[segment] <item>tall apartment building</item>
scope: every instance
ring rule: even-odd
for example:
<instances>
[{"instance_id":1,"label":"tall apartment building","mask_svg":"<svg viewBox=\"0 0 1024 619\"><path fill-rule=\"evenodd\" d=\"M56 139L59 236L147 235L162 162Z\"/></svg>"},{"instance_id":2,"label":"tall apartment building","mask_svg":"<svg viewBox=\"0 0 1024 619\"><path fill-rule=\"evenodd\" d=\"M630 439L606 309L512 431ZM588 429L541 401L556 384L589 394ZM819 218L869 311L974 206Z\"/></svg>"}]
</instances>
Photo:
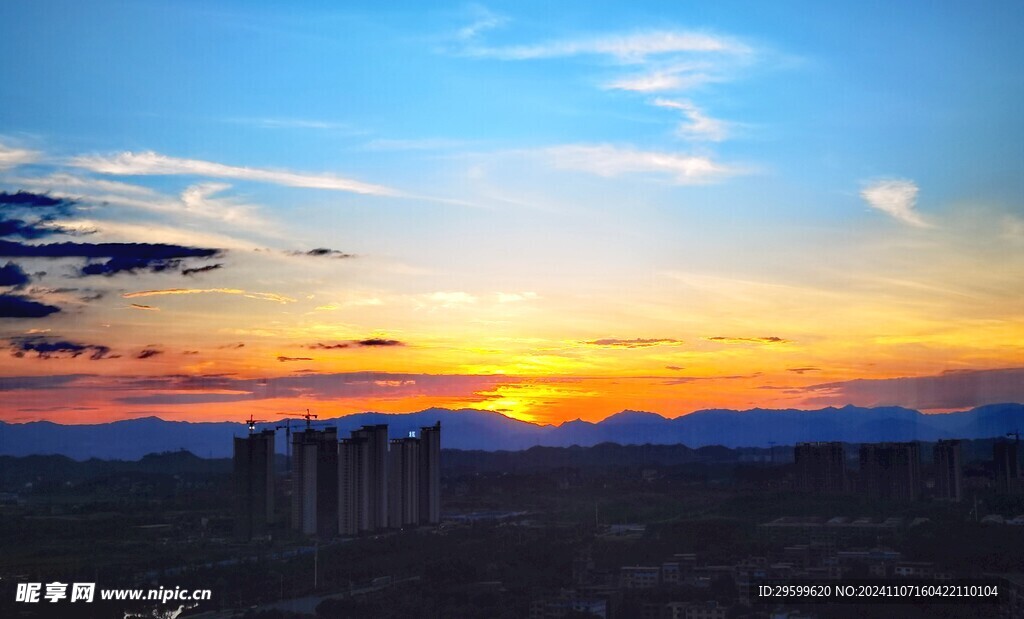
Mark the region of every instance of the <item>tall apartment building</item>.
<instances>
[{"instance_id":1,"label":"tall apartment building","mask_svg":"<svg viewBox=\"0 0 1024 619\"><path fill-rule=\"evenodd\" d=\"M419 456L421 441L413 436L408 438L392 439L390 443L388 480L389 486L389 508L388 523L391 528L400 528L419 524L419 504L420 484L419 471L420 467Z\"/></svg>"},{"instance_id":2,"label":"tall apartment building","mask_svg":"<svg viewBox=\"0 0 1024 619\"><path fill-rule=\"evenodd\" d=\"M998 489L1004 492L1016 491L1019 484L1019 476L1018 443L1005 440L998 440L993 445L993 455L996 483Z\"/></svg>"},{"instance_id":3,"label":"tall apartment building","mask_svg":"<svg viewBox=\"0 0 1024 619\"><path fill-rule=\"evenodd\" d=\"M275 520L274 449L274 430L266 430L246 437L234 437L233 446L233 487L235 514L235 536L243 541L266 533L268 524Z\"/></svg>"},{"instance_id":4,"label":"tall apartment building","mask_svg":"<svg viewBox=\"0 0 1024 619\"><path fill-rule=\"evenodd\" d=\"M794 450L798 488L803 491L821 494L840 494L848 490L845 460L845 448L841 442L809 442L797 444Z\"/></svg>"},{"instance_id":5,"label":"tall apartment building","mask_svg":"<svg viewBox=\"0 0 1024 619\"><path fill-rule=\"evenodd\" d=\"M305 534L331 538L338 533L339 515L338 443L336 427L322 430L308 429L293 434L292 453L293 462L292 501L292 527Z\"/></svg>"},{"instance_id":6,"label":"tall apartment building","mask_svg":"<svg viewBox=\"0 0 1024 619\"><path fill-rule=\"evenodd\" d=\"M338 448L339 484L339 531L341 535L351 536L370 530L369 521L370 501L368 492L370 487L369 470L369 455L368 440L364 437L341 439Z\"/></svg>"},{"instance_id":7,"label":"tall apartment building","mask_svg":"<svg viewBox=\"0 0 1024 619\"><path fill-rule=\"evenodd\" d=\"M441 425L439 421L433 426L422 427L420 432L419 461L419 524L436 524L440 522L440 483Z\"/></svg>"},{"instance_id":8,"label":"tall apartment building","mask_svg":"<svg viewBox=\"0 0 1024 619\"><path fill-rule=\"evenodd\" d=\"M875 498L898 500L913 500L919 496L921 488L920 459L919 445L913 441L903 443L861 444L859 455L860 463L860 489L863 494Z\"/></svg>"},{"instance_id":9,"label":"tall apartment building","mask_svg":"<svg viewBox=\"0 0 1024 619\"><path fill-rule=\"evenodd\" d=\"M367 452L365 456L366 472L362 474L366 484L367 509L366 520L366 530L376 530L386 528L388 515L388 427L385 423L376 425L367 425L351 433L351 438L365 441L364 447Z\"/></svg>"},{"instance_id":10,"label":"tall apartment building","mask_svg":"<svg viewBox=\"0 0 1024 619\"><path fill-rule=\"evenodd\" d=\"M962 500L962 465L960 440L939 440L934 448L935 480L935 492L936 498L958 502Z\"/></svg>"}]
</instances>

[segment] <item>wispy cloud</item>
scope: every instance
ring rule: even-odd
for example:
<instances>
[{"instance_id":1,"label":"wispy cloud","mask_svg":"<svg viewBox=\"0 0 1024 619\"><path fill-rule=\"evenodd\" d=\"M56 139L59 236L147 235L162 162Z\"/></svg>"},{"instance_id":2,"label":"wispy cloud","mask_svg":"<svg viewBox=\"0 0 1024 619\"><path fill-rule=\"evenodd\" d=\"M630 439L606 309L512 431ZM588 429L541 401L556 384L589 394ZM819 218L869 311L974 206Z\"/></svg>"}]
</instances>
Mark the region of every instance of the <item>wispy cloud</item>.
<instances>
[{"instance_id":1,"label":"wispy cloud","mask_svg":"<svg viewBox=\"0 0 1024 619\"><path fill-rule=\"evenodd\" d=\"M130 292L122 294L122 298L126 299L156 296L179 295L207 294L212 293L217 294L240 295L248 298L272 301L280 303L288 303L295 302L295 299L274 293L258 292L249 292L241 289L225 288L210 288L206 289L184 288L176 288L172 289L165 289Z\"/></svg>"},{"instance_id":2,"label":"wispy cloud","mask_svg":"<svg viewBox=\"0 0 1024 619\"><path fill-rule=\"evenodd\" d=\"M456 33L456 38L462 41L469 41L475 39L483 32L497 28L508 22L508 18L493 12L485 7L477 4L469 6L472 22L459 29Z\"/></svg>"},{"instance_id":3,"label":"wispy cloud","mask_svg":"<svg viewBox=\"0 0 1024 619\"><path fill-rule=\"evenodd\" d=\"M645 151L603 144L599 145L567 145L552 147L545 150L554 165L558 167L578 170L607 177L614 177L631 173L668 175L674 183L682 185L703 184L740 174L742 170L716 161L706 156L654 151Z\"/></svg>"},{"instance_id":4,"label":"wispy cloud","mask_svg":"<svg viewBox=\"0 0 1024 619\"><path fill-rule=\"evenodd\" d=\"M202 160L172 157L151 151L137 153L125 152L114 155L84 155L71 158L68 163L73 166L104 174L117 175L188 175L213 178L227 178L263 182L287 186L341 191L375 195L400 195L397 191L387 187L365 183L327 173L317 174L260 168L243 167Z\"/></svg>"},{"instance_id":5,"label":"wispy cloud","mask_svg":"<svg viewBox=\"0 0 1024 619\"><path fill-rule=\"evenodd\" d=\"M640 63L652 56L683 53L715 53L738 54L750 52L749 47L735 40L725 37L696 32L665 30L655 30L622 35L609 35L586 38L553 41L532 45L496 47L472 46L463 50L467 55L512 60L521 60L591 55L607 56L623 63Z\"/></svg>"},{"instance_id":6,"label":"wispy cloud","mask_svg":"<svg viewBox=\"0 0 1024 619\"><path fill-rule=\"evenodd\" d=\"M1003 369L948 371L938 375L876 379L862 379L813 385L802 390L807 397L806 405L831 405L852 404L860 406L901 406L922 410L945 410L972 407L987 404L1024 401L1024 368L1007 368Z\"/></svg>"},{"instance_id":7,"label":"wispy cloud","mask_svg":"<svg viewBox=\"0 0 1024 619\"><path fill-rule=\"evenodd\" d=\"M755 337L737 337L716 336L703 338L707 340L720 343L737 344L751 343L768 344L791 343L791 340L785 339L777 336Z\"/></svg>"},{"instance_id":8,"label":"wispy cloud","mask_svg":"<svg viewBox=\"0 0 1024 619\"><path fill-rule=\"evenodd\" d=\"M919 189L914 181L906 179L885 179L871 182L865 185L859 195L873 208L880 210L903 222L916 227L926 227L930 226L916 210L917 200Z\"/></svg>"},{"instance_id":9,"label":"wispy cloud","mask_svg":"<svg viewBox=\"0 0 1024 619\"><path fill-rule=\"evenodd\" d=\"M677 134L684 139L695 140L722 141L727 137L727 123L710 117L690 101L681 101L659 98L653 101L654 106L678 110L682 113L684 120L677 126Z\"/></svg>"},{"instance_id":10,"label":"wispy cloud","mask_svg":"<svg viewBox=\"0 0 1024 619\"><path fill-rule=\"evenodd\" d=\"M669 338L638 338L630 339L608 338L603 338L584 342L582 343L592 346L611 348L643 348L659 346L676 346L684 344L681 340Z\"/></svg>"},{"instance_id":11,"label":"wispy cloud","mask_svg":"<svg viewBox=\"0 0 1024 619\"><path fill-rule=\"evenodd\" d=\"M40 154L35 151L10 146L0 143L0 170L6 169L34 162L40 159Z\"/></svg>"}]
</instances>

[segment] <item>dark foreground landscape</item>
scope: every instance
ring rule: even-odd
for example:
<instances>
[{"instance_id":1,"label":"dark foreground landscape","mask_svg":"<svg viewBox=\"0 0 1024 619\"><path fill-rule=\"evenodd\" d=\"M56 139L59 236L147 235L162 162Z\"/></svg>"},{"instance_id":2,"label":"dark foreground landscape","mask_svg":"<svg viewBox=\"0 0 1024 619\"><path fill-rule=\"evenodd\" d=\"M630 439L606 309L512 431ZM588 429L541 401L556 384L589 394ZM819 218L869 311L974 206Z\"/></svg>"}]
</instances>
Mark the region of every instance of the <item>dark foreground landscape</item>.
<instances>
[{"instance_id":1,"label":"dark foreground landscape","mask_svg":"<svg viewBox=\"0 0 1024 619\"><path fill-rule=\"evenodd\" d=\"M516 452L442 451L442 524L355 537L315 540L297 535L283 522L252 542L235 542L230 459L203 459L184 451L153 454L136 461L72 460L62 456L0 457L0 575L6 591L0 600L0 617L69 616L69 604L16 604L11 589L16 582L94 582L103 587L211 589L210 602L159 605L110 601L76 606L75 617L121 617L128 607L147 617L241 617L252 619L355 617L585 617L782 618L892 616L915 617L1013 617L1022 612L1017 592L1024 579L1024 499L1015 481L1002 478L992 459L994 440L962 441L962 500L940 500L932 444L921 443L920 493L908 498L868 496L858 470L857 445L844 445L847 485L831 490L816 488L795 462L793 447L735 449L662 445L537 448ZM761 604L755 587L774 578L825 580L996 578L1003 588L998 603L886 604ZM277 463L281 507L287 505L287 463L282 455Z\"/></svg>"}]
</instances>

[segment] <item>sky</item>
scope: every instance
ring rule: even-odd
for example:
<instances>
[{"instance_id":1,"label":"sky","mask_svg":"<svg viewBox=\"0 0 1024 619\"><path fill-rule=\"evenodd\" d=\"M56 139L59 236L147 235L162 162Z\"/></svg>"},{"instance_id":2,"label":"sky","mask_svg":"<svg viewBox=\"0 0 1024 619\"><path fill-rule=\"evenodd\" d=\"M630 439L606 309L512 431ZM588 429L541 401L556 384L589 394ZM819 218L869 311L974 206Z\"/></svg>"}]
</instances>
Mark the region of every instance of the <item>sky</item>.
<instances>
[{"instance_id":1,"label":"sky","mask_svg":"<svg viewBox=\"0 0 1024 619\"><path fill-rule=\"evenodd\" d=\"M12 1L0 8L0 359L0 421L91 423L153 415L174 420L278 419L310 410L324 418L362 411L411 412L431 407L476 408L538 423L602 419L626 408L672 417L707 408L819 408L827 406L904 406L935 413L1024 399L1024 46L1018 34L1024 11L1020 2L843 2L570 2L442 3Z\"/></svg>"}]
</instances>

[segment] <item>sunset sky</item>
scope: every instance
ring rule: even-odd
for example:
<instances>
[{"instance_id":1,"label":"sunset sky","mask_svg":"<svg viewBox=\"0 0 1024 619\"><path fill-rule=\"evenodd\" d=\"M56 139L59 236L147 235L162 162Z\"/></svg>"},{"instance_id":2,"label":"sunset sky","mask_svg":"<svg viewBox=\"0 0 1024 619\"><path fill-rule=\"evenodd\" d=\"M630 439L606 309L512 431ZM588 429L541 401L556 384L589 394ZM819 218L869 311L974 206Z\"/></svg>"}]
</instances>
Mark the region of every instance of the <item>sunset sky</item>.
<instances>
[{"instance_id":1,"label":"sunset sky","mask_svg":"<svg viewBox=\"0 0 1024 619\"><path fill-rule=\"evenodd\" d=\"M673 417L700 409L902 405L935 413L1024 398L1024 3L894 2L403 3L311 2L63 2L16 0L0 3L0 358L0 420L87 423L154 415L174 420L275 419L310 409L324 418L359 411L410 412L434 406L492 410L537 423L601 419L627 408Z\"/></svg>"}]
</instances>

